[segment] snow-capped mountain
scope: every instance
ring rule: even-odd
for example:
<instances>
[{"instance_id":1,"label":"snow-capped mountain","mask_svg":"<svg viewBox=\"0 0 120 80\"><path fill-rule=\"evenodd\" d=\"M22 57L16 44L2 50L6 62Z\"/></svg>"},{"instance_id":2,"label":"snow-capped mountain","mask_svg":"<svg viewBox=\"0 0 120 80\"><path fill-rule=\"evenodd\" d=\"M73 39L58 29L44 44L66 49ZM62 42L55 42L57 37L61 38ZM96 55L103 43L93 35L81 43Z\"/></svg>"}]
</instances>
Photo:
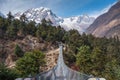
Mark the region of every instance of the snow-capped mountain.
<instances>
[{"instance_id":1,"label":"snow-capped mountain","mask_svg":"<svg viewBox=\"0 0 120 80\"><path fill-rule=\"evenodd\" d=\"M59 21L60 23L63 19L59 17L58 17L48 8L41 7L39 8L28 9L27 11L23 12L23 13L19 12L13 16L15 16L15 18L19 19L22 14L24 13L25 14L29 21L30 20L35 21L37 23L41 23L41 20L46 19L47 20L51 20L53 24L57 26L58 24L59 26Z\"/></svg>"},{"instance_id":2,"label":"snow-capped mountain","mask_svg":"<svg viewBox=\"0 0 120 80\"><path fill-rule=\"evenodd\" d=\"M23 13L19 12L14 15L15 18L19 19L22 14L24 13L25 14L29 21L30 20L35 21L37 23L41 23L41 20L44 19L52 21L53 25L55 26L59 26L59 25L65 29L66 30L75 29L79 31L81 33L85 31L86 29L87 28L88 28L90 24L92 24L95 19L94 17L90 17L86 15L77 16L68 18L62 18L55 15L57 14L55 14L48 8L41 7L39 8L28 9L27 11L23 12Z\"/></svg>"},{"instance_id":3,"label":"snow-capped mountain","mask_svg":"<svg viewBox=\"0 0 120 80\"><path fill-rule=\"evenodd\" d=\"M61 23L59 24L67 30L74 29L75 29L79 31L80 33L85 32L85 30L90 26L88 25L92 24L95 19L94 17L90 17L86 15L80 15L82 16L78 16L67 18L62 19L65 20Z\"/></svg>"}]
</instances>

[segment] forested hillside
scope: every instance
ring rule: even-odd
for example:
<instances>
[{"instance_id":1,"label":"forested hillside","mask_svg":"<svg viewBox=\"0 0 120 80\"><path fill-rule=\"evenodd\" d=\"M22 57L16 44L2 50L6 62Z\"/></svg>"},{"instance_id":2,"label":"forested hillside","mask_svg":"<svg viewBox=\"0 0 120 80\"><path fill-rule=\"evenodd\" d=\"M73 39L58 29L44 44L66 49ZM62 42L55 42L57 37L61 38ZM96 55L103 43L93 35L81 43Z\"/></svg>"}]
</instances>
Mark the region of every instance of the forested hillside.
<instances>
[{"instance_id":1,"label":"forested hillside","mask_svg":"<svg viewBox=\"0 0 120 80\"><path fill-rule=\"evenodd\" d=\"M65 31L64 29L59 26L57 27L51 25L51 21L47 21L44 19L42 20L42 24L37 24L33 21L28 21L24 14L20 17L20 20L14 19L14 18L11 13L9 11L8 18L4 18L0 17L0 57L1 63L5 63L3 59L5 59L8 57L9 53L9 51L6 51L5 48L9 48L7 46L3 48L5 42L14 42L17 40L21 40L25 38L26 36L31 35L31 36L36 38L39 40L38 43L42 43L46 44L47 43L52 44L52 46L58 47L58 42L63 42L61 43L65 44L66 49L64 52L64 59L66 63L69 67L78 67L74 69L78 70L83 73L87 74L91 74L98 77L103 77L107 79L108 80L119 80L120 78L120 41L118 37L116 36L113 38L109 38L109 39L105 37L101 38L98 38L91 35L86 35L85 33L81 34L76 30ZM16 64L15 70L9 72L5 71L9 69L7 68L1 64L0 69L0 70L4 69L0 75L1 76L0 79L4 80L5 79L9 77L3 75L9 74L7 75L10 77L12 77L12 79L10 78L6 80L13 80L13 78L19 77L23 77L29 75L30 72L32 76L40 72L39 70L39 66L43 66L45 64L44 57L44 51L47 51L44 46L44 49L41 49L41 53L37 50L28 49L27 51L23 50L23 47L21 47L25 45L18 46L20 45L16 45L13 50L12 53L16 57L14 61L17 61ZM31 66L29 67L23 68L27 65ZM28 64L34 64L34 66ZM36 63L39 62L39 65ZM40 62L38 60L39 58ZM41 54L39 55L36 54ZM19 65L24 65L22 66ZM9 75L14 75L12 76Z\"/></svg>"}]
</instances>

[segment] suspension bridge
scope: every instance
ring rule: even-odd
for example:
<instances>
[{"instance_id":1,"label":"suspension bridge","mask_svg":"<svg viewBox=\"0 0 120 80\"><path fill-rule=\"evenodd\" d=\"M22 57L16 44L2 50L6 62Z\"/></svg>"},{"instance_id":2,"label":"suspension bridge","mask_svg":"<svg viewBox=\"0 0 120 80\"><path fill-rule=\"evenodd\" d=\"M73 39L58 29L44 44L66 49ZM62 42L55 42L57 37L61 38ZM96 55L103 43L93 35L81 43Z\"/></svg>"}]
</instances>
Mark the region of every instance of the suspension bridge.
<instances>
[{"instance_id":1,"label":"suspension bridge","mask_svg":"<svg viewBox=\"0 0 120 80\"><path fill-rule=\"evenodd\" d=\"M18 78L15 80L106 80L103 78L104 79L97 78L93 78L93 76L88 75L75 71L71 69L64 63L63 56L63 50L62 52L63 48L63 46L61 43L59 46L59 55L57 63L57 65L51 69L49 71L40 73L37 75L33 77L27 78Z\"/></svg>"}]
</instances>

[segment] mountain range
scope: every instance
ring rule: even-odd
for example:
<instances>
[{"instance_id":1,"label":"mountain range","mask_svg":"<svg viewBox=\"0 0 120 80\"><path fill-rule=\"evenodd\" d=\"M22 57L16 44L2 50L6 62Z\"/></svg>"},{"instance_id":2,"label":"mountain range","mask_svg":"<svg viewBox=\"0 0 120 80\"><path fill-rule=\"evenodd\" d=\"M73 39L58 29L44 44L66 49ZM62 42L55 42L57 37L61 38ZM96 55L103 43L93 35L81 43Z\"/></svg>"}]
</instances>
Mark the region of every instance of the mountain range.
<instances>
[{"instance_id":1,"label":"mountain range","mask_svg":"<svg viewBox=\"0 0 120 80\"><path fill-rule=\"evenodd\" d=\"M38 8L35 8L29 9L24 12L21 13L21 12L16 13L14 16L16 19L19 19L22 14L24 13L29 21L30 20L37 22L35 23L42 23L40 22L44 19L49 20L53 23L52 25L56 26L60 26L59 25L64 28L64 29L68 31L68 30L73 29L77 30L81 33L86 31L85 30L90 26L88 25L92 24L95 19L94 17L90 17L87 15L83 15L77 16L66 18L59 17L48 8L42 7Z\"/></svg>"},{"instance_id":2,"label":"mountain range","mask_svg":"<svg viewBox=\"0 0 120 80\"><path fill-rule=\"evenodd\" d=\"M109 38L110 37L118 36L120 39L120 1L119 1L111 7L107 12L101 15L95 19L94 17L91 17L87 15L73 16L74 17L63 18L58 16L54 13L53 13L51 9L43 7L37 8L35 8L29 9L23 12L18 12L13 16L17 19L19 19L22 14L25 14L27 18L30 22L30 20L37 22L35 23L41 23L42 19L49 20L51 21L53 26L60 26L64 28L64 29L68 31L68 30L73 29L78 30L80 34L81 33L86 32L88 34L92 34L96 36L97 37L103 37L105 36ZM5 17L1 12L0 11L0 16Z\"/></svg>"},{"instance_id":3,"label":"mountain range","mask_svg":"<svg viewBox=\"0 0 120 80\"><path fill-rule=\"evenodd\" d=\"M88 29L87 27L86 33L90 34L90 33L96 36L97 37L104 37L105 36L109 38L110 37L118 36L120 39L120 1L118 2L110 8L108 12L104 14L103 14L96 19L93 23L93 25L92 23Z\"/></svg>"}]
</instances>

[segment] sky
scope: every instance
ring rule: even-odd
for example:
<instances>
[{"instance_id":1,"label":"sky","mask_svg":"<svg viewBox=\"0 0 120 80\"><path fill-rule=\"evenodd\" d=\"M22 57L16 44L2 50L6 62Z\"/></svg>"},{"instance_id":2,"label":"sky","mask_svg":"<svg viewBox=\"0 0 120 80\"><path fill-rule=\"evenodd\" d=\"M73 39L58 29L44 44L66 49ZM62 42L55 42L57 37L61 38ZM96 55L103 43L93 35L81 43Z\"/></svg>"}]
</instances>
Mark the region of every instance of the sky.
<instances>
[{"instance_id":1,"label":"sky","mask_svg":"<svg viewBox=\"0 0 120 80\"><path fill-rule=\"evenodd\" d=\"M95 17L105 12L114 4L115 4L115 2L119 1L117 0L0 0L0 12L5 13L3 14L7 14L10 10L13 14L17 12L22 12L28 9L33 8L45 7L49 8L57 15L61 17L68 17L80 15L84 15L84 14L88 15L95 16Z\"/></svg>"}]
</instances>

